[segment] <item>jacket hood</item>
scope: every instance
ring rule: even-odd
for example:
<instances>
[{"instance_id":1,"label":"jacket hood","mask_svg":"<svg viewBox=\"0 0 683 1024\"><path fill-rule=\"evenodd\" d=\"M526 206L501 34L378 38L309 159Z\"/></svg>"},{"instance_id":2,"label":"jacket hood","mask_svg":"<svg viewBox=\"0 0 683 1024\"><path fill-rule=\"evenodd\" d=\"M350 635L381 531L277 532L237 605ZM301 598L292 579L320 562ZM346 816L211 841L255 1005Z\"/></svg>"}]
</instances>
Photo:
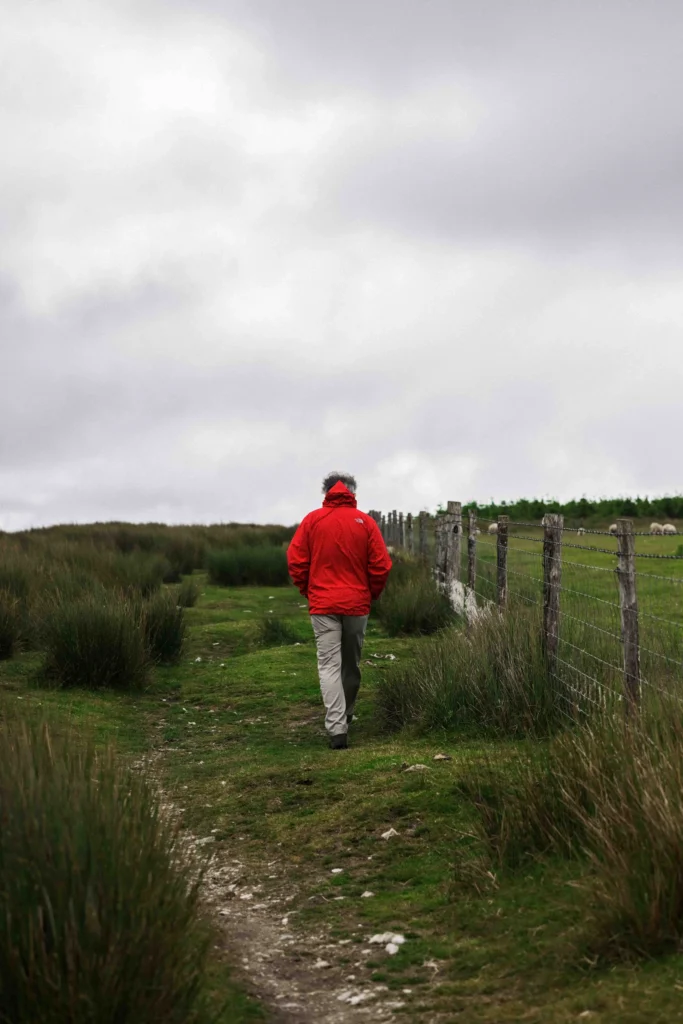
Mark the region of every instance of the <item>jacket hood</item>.
<instances>
[{"instance_id":1,"label":"jacket hood","mask_svg":"<svg viewBox=\"0 0 683 1024\"><path fill-rule=\"evenodd\" d=\"M357 502L355 497L347 487L339 480L326 494L323 504L324 507L332 507L349 506L355 508L357 507Z\"/></svg>"}]
</instances>

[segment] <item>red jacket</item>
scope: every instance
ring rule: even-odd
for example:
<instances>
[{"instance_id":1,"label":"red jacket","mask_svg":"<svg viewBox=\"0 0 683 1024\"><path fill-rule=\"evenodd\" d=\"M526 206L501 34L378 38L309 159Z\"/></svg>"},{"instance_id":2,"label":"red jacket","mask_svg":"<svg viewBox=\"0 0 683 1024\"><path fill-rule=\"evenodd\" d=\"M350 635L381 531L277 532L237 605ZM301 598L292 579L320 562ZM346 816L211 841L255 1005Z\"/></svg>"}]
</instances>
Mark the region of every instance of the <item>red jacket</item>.
<instances>
[{"instance_id":1,"label":"red jacket","mask_svg":"<svg viewBox=\"0 0 683 1024\"><path fill-rule=\"evenodd\" d=\"M287 555L290 575L303 596L308 599L310 614L368 615L371 601L379 597L385 585L392 563L375 520L357 510L355 496L339 481L328 491L322 507L308 514L299 526L289 546Z\"/></svg>"}]
</instances>

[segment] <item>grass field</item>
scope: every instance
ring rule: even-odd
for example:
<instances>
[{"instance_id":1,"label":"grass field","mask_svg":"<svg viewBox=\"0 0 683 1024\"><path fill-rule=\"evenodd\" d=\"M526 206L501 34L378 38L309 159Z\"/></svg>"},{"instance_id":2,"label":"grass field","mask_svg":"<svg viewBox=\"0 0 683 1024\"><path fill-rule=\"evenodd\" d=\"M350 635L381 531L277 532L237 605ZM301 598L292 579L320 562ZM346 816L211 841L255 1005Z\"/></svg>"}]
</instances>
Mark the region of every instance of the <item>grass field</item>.
<instances>
[{"instance_id":1,"label":"grass field","mask_svg":"<svg viewBox=\"0 0 683 1024\"><path fill-rule=\"evenodd\" d=\"M29 653L0 664L1 700L40 710L63 728L92 731L101 743L114 741L123 756L136 761L150 757L170 799L181 809L185 826L232 866L238 894L254 896L264 908L252 914L272 917L274 930L288 935L284 954L294 962L322 956L331 985L373 995L375 1002L408 1021L535 1022L585 1020L626 1024L683 1020L683 959L678 954L635 964L598 964L587 940L590 907L581 886L586 880L578 864L541 859L516 872L490 872L472 835L474 812L459 783L488 759L502 764L525 749L512 743L474 741L452 733L421 737L408 731L387 735L377 729L372 695L381 673L391 672L393 662L372 656L392 654L403 664L430 638L389 638L371 618L366 645L362 697L348 752L330 752L325 744L313 646L306 609L294 588L224 588L209 586L200 575L201 597L187 613L191 635L180 665L155 668L149 688L135 695L36 689L37 654ZM216 1001L229 1000L219 1020L235 1022L269 1019L273 1011L246 996L236 978L259 990L258 980L229 941L226 954L217 950L213 972ZM287 620L301 640L281 646L261 646L259 621L269 615ZM394 957L367 940L377 932L399 932L407 939ZM227 919L240 896L225 895ZM425 770L405 772L412 764L425 764ZM380 837L392 827L398 834L386 840ZM453 760L433 761L442 752Z\"/></svg>"}]
</instances>

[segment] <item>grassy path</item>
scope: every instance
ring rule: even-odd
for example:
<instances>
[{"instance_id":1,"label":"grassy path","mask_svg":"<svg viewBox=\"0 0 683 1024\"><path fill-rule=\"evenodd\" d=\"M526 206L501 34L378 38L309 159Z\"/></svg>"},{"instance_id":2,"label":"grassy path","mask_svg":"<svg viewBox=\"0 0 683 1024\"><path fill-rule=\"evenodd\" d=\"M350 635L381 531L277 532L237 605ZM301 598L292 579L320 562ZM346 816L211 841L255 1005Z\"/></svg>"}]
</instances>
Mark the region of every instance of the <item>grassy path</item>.
<instances>
[{"instance_id":1,"label":"grassy path","mask_svg":"<svg viewBox=\"0 0 683 1024\"><path fill-rule=\"evenodd\" d=\"M215 963L216 994L231 999L222 1021L328 1021L383 1020L478 1022L658 1022L683 1020L683 960L678 955L637 967L596 968L579 953L585 903L576 891L576 868L544 862L503 880L481 874L468 835L472 810L459 794L457 781L480 759L501 754L503 746L446 736L383 735L377 728L372 707L374 683L392 662L372 656L392 653L404 660L423 640L389 640L372 621L366 645L362 697L348 752L326 749L310 628L299 594L291 588L226 590L206 586L198 607L190 611L191 639L181 665L158 672L152 689L137 698L30 690L36 660L28 656L0 666L0 685L7 699L39 703L76 727L87 726L105 739L115 737L123 753L134 757L155 752L167 792L182 810L185 826L217 854L210 895L224 935ZM256 621L267 614L290 619L300 632L300 644L264 649L256 644ZM406 940L394 956L370 938L382 932L400 933ZM263 1002L258 1006L233 983L234 976ZM450 754L451 761L433 761L438 753ZM428 768L406 773L414 763Z\"/></svg>"}]
</instances>

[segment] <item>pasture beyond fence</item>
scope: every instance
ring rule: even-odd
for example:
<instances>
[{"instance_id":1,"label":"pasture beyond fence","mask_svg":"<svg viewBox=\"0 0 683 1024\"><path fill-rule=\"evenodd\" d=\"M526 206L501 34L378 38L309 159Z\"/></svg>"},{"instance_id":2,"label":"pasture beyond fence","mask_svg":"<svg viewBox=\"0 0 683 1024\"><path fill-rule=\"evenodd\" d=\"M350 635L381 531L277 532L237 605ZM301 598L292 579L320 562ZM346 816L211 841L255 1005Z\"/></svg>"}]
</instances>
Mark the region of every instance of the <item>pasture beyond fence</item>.
<instances>
[{"instance_id":1,"label":"pasture beyond fence","mask_svg":"<svg viewBox=\"0 0 683 1024\"><path fill-rule=\"evenodd\" d=\"M541 523L513 521L506 515L486 520L470 509L464 518L461 503L449 500L445 514L412 514L371 512L388 546L432 563L437 585L448 594L454 609L471 626L482 615L522 606L536 610L549 676L562 684L558 690L570 718L625 700L628 712L638 705L646 692L683 699L683 556L676 547L676 537L656 531L637 531L632 519L620 518L607 531L566 526L562 514L546 514Z\"/></svg>"}]
</instances>

